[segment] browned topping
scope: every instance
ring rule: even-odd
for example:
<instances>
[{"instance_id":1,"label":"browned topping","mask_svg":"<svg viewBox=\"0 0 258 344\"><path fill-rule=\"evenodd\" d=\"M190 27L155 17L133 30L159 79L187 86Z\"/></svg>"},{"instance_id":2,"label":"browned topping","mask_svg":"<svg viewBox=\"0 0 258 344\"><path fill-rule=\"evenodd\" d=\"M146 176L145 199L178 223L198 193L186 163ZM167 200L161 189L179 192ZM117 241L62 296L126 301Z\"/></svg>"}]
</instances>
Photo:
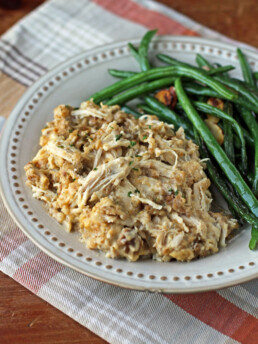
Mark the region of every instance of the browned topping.
<instances>
[{"instance_id":1,"label":"browned topping","mask_svg":"<svg viewBox=\"0 0 258 344\"><path fill-rule=\"evenodd\" d=\"M177 101L177 96L175 90L175 89L172 85L169 89L165 89L161 90L155 94L155 98L161 102L163 104L172 109L174 109L176 105Z\"/></svg>"}]
</instances>

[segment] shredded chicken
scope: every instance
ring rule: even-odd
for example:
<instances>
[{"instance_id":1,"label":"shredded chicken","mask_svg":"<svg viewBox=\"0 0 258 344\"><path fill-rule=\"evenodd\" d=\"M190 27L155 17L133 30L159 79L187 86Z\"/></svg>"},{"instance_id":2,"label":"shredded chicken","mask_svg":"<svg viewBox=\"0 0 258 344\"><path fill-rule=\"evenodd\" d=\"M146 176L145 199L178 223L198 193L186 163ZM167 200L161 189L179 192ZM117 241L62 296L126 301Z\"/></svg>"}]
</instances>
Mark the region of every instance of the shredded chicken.
<instances>
[{"instance_id":1,"label":"shredded chicken","mask_svg":"<svg viewBox=\"0 0 258 344\"><path fill-rule=\"evenodd\" d=\"M134 262L145 255L161 261L169 261L173 259L180 261L187 261L212 254L218 251L220 246L225 246L227 237L238 225L236 220L221 212L212 212L210 208L212 200L209 188L210 182L204 171L205 162L199 158L198 148L192 141L186 140L182 127L175 133L172 126L162 122L155 116L142 116L139 120L121 111L119 106L98 106L89 101L81 104L79 109L61 105L54 110L54 118L42 131L40 142L41 147L34 159L25 166L27 185L31 187L34 197L45 202L51 216L64 225L68 231L74 230L81 232L81 240L91 249L98 249L105 252L108 257L114 258L123 257Z\"/></svg>"}]
</instances>

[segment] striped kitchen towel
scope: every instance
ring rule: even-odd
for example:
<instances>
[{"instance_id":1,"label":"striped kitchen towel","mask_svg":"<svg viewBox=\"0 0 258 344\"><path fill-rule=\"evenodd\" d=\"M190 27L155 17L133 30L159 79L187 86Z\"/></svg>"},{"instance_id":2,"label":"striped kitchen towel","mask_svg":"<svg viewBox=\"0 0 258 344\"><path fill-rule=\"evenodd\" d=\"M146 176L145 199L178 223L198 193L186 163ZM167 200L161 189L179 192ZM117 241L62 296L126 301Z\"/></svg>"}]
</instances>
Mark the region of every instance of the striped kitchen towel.
<instances>
[{"instance_id":1,"label":"striped kitchen towel","mask_svg":"<svg viewBox=\"0 0 258 344\"><path fill-rule=\"evenodd\" d=\"M14 224L0 199L0 269L36 294L80 323L111 343L173 343L177 344L208 343L240 343L253 344L258 342L257 301L258 282L254 281L215 292L210 292L192 295L170 295L152 294L122 289L99 282L74 271L53 260L38 249ZM64 60L83 51L109 42L141 36L146 32L146 28L158 28L161 34L198 35L230 42L231 40L203 27L174 11L153 1L141 0L75 0L71 1L61 0L53 0L47 2L13 27L0 40L0 115L7 117L18 99L26 89L48 70Z\"/></svg>"}]
</instances>

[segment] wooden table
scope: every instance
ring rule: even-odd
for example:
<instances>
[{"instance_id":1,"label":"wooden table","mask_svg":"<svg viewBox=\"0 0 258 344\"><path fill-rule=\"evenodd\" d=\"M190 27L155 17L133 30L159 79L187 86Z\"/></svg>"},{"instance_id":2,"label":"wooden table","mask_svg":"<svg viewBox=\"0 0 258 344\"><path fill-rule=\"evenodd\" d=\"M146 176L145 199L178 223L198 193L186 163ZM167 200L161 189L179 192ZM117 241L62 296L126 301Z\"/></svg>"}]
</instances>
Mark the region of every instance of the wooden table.
<instances>
[{"instance_id":1,"label":"wooden table","mask_svg":"<svg viewBox=\"0 0 258 344\"><path fill-rule=\"evenodd\" d=\"M60 343L79 344L91 343L96 344L102 344L106 342L53 307L48 304L2 273L0 273L0 344L35 344L56 344ZM205 25L230 37L247 43L254 46L258 47L258 12L256 0L218 0L214 1L206 0L160 0L160 2L172 7L176 10ZM0 0L0 34L3 33L17 21L36 7L45 1L43 0L24 0L18 9L2 9L1 4L5 2L9 4L15 0Z\"/></svg>"}]
</instances>

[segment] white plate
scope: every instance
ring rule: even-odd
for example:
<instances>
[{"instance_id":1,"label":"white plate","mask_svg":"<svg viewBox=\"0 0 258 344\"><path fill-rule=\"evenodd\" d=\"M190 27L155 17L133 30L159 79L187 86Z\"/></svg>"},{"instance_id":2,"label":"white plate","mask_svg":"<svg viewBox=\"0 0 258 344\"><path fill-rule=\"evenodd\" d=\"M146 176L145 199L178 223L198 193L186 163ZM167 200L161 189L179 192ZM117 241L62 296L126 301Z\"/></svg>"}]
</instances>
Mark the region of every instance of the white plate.
<instances>
[{"instance_id":1,"label":"white plate","mask_svg":"<svg viewBox=\"0 0 258 344\"><path fill-rule=\"evenodd\" d=\"M25 175L23 167L35 154L39 147L38 143L40 135L40 131L53 116L53 108L62 103L76 105L98 90L114 82L114 78L108 75L107 68L113 68L131 70L138 70L138 65L130 55L127 46L127 42L118 42L83 53L58 66L48 73L37 82L25 93L16 106L11 115L1 138L0 155L1 177L1 192L6 205L10 213L18 225L31 240L45 252L58 261L78 271L94 278L120 286L133 289L172 293L184 293L218 289L247 281L258 276L258 268L257 251L253 252L248 249L248 243L250 236L250 230L242 230L229 244L227 248L221 250L218 254L188 263L173 262L163 263L147 260L135 262L108 259L101 253L89 250L78 240L79 235L75 233L69 234L52 218L48 215L41 202L32 198L31 191L25 184ZM241 76L236 57L235 47L217 42L199 38L170 36L164 36L158 38L151 46L150 53L153 60L157 52L171 54L181 60L193 63L197 52L203 53L211 62L236 65L237 69L232 75ZM247 52L248 57L255 70L258 70L258 55L252 52ZM140 40L132 40L136 45Z\"/></svg>"}]
</instances>

